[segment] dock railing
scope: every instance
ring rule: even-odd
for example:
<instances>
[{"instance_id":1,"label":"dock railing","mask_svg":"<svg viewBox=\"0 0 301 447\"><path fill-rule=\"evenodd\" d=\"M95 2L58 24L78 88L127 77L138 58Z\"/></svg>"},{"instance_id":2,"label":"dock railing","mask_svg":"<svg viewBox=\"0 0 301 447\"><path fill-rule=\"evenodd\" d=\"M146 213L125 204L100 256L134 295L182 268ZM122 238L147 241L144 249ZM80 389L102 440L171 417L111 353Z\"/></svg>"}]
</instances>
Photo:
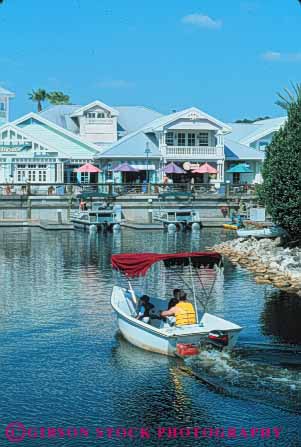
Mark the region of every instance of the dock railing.
<instances>
[{"instance_id":1,"label":"dock railing","mask_svg":"<svg viewBox=\"0 0 301 447\"><path fill-rule=\"evenodd\" d=\"M117 196L145 196L149 195L156 196L165 192L191 192L196 199L205 196L220 196L228 198L252 195L256 195L256 186L252 184L237 184L221 183L218 185L197 183L193 184L187 183L180 183L164 184L160 183L138 184L97 183L92 184L56 183L49 184L45 183L2 183L0 186L0 196L65 196L74 197L83 192L100 192L113 194Z\"/></svg>"}]
</instances>

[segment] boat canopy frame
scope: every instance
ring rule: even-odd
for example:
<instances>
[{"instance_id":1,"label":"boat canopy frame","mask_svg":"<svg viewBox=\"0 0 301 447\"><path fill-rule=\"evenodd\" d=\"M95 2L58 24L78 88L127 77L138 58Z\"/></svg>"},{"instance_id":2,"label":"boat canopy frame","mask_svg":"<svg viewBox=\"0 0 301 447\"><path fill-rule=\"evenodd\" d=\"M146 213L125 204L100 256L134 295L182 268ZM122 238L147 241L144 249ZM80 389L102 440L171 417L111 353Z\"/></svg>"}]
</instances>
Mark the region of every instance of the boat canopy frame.
<instances>
[{"instance_id":1,"label":"boat canopy frame","mask_svg":"<svg viewBox=\"0 0 301 447\"><path fill-rule=\"evenodd\" d=\"M208 269L223 268L223 260L221 255L216 252L183 252L185 253L166 254L148 253L111 255L112 268L120 274L124 274L128 281L129 291L132 297L133 302L136 307L138 306L138 300L130 280L136 277L145 277L149 269L158 262L162 261L167 269L174 266L186 267L189 266L191 285L182 274L179 274L183 282L192 294L195 308L197 311L197 302L200 304L204 312L205 312L216 281L216 274L208 292L206 288L199 271L200 268ZM194 283L193 272L193 267L195 269L200 286L204 297L204 301L200 299L197 295ZM196 312L197 324L199 323L198 316L198 312Z\"/></svg>"}]
</instances>

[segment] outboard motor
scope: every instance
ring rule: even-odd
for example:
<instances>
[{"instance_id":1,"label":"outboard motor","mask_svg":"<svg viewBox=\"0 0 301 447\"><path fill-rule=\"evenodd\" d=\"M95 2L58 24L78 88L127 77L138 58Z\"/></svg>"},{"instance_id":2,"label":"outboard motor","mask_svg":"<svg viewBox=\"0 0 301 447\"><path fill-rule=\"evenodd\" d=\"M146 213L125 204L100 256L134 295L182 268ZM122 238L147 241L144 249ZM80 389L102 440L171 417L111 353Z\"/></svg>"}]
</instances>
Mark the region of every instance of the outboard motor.
<instances>
[{"instance_id":1,"label":"outboard motor","mask_svg":"<svg viewBox=\"0 0 301 447\"><path fill-rule=\"evenodd\" d=\"M210 331L208 335L208 341L212 344L219 347L225 347L227 346L229 342L229 338L228 334L222 331L218 330L212 330L214 331Z\"/></svg>"}]
</instances>

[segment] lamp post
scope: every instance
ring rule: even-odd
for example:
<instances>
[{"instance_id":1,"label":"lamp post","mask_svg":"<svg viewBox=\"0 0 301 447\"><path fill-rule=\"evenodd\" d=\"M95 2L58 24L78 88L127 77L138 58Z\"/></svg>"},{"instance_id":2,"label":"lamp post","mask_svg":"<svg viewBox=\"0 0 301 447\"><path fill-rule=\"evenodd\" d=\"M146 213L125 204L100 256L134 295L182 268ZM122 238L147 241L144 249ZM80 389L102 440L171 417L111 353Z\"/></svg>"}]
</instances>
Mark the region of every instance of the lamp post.
<instances>
[{"instance_id":1,"label":"lamp post","mask_svg":"<svg viewBox=\"0 0 301 447\"><path fill-rule=\"evenodd\" d=\"M145 155L146 153L146 160L147 164L146 165L147 170L146 177L147 185L149 182L149 155L151 152L151 151L149 147L149 142L146 142Z\"/></svg>"}]
</instances>

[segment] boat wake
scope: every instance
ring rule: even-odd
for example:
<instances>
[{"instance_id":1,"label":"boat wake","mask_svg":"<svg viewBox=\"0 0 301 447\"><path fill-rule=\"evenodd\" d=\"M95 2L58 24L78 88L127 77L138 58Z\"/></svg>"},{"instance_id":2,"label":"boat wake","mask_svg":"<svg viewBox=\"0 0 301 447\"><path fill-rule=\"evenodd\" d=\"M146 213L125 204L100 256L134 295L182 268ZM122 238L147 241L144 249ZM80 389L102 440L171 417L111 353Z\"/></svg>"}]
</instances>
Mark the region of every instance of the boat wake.
<instances>
[{"instance_id":1,"label":"boat wake","mask_svg":"<svg viewBox=\"0 0 301 447\"><path fill-rule=\"evenodd\" d=\"M281 353L277 352L275 361L273 361L274 351L269 355L265 349L264 353L257 351L257 353L252 352L252 359L246 358L249 354L243 349L229 353L212 350L204 351L197 357L185 360L185 366L181 371L194 377L217 392L233 397L261 402L287 411L291 411L301 413L301 355L290 352L291 362L286 352L283 359Z\"/></svg>"}]
</instances>

